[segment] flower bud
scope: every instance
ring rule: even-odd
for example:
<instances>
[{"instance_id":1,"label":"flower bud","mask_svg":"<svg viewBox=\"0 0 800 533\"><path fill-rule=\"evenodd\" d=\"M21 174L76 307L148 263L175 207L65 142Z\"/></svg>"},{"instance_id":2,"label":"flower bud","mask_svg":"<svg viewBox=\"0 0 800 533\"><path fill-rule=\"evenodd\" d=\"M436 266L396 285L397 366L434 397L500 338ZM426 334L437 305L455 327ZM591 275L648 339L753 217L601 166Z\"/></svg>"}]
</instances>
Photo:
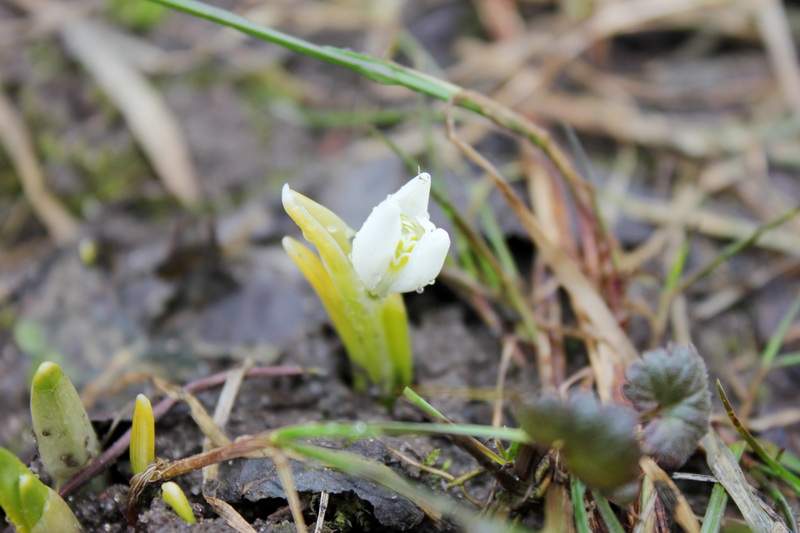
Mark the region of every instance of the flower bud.
<instances>
[{"instance_id":1,"label":"flower bud","mask_svg":"<svg viewBox=\"0 0 800 533\"><path fill-rule=\"evenodd\" d=\"M369 292L375 296L383 298L386 294L419 290L433 283L444 263L450 244L450 239L447 231L436 227L429 221L428 204L432 177L427 173L421 173L375 207L353 240L351 260L356 273Z\"/></svg>"}]
</instances>

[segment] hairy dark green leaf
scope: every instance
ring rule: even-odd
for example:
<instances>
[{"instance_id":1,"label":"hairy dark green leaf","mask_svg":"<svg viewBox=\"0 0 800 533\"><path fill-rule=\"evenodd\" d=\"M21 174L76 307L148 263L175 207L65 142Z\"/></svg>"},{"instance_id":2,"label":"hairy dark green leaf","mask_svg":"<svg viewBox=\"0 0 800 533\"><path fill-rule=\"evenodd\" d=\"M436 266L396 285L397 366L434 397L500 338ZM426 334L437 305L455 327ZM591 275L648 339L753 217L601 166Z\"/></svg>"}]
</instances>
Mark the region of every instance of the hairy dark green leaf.
<instances>
[{"instance_id":1,"label":"hairy dark green leaf","mask_svg":"<svg viewBox=\"0 0 800 533\"><path fill-rule=\"evenodd\" d=\"M629 382L623 387L623 392L638 412L645 413L644 439L645 451L665 467L676 468L684 464L695 450L708 429L711 410L711 396L708 388L706 365L693 346L670 344L667 347L645 352L641 361L635 363L628 368L626 375Z\"/></svg>"},{"instance_id":2,"label":"hairy dark green leaf","mask_svg":"<svg viewBox=\"0 0 800 533\"><path fill-rule=\"evenodd\" d=\"M562 403L554 398L545 397L534 404L521 407L519 418L522 427L536 443L559 449L562 461L569 470L589 485L605 491L617 488L637 478L639 470L638 461L641 453L634 436L636 420L634 411L618 406L601 406L593 396L584 394L573 397L568 403Z\"/></svg>"}]
</instances>

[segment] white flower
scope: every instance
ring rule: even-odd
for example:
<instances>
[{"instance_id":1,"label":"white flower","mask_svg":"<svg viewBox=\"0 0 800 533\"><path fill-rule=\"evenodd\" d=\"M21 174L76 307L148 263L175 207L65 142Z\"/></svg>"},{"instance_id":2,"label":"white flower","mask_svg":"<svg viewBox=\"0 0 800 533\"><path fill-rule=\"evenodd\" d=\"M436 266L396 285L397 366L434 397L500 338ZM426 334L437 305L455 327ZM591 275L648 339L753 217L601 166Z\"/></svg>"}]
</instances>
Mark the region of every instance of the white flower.
<instances>
[{"instance_id":1,"label":"white flower","mask_svg":"<svg viewBox=\"0 0 800 533\"><path fill-rule=\"evenodd\" d=\"M356 273L369 292L376 296L383 297L390 293L405 292L419 290L432 283L441 270L450 245L449 234L443 229L437 228L430 222L427 210L432 177L427 173L421 173L375 207L353 240L351 260Z\"/></svg>"}]
</instances>

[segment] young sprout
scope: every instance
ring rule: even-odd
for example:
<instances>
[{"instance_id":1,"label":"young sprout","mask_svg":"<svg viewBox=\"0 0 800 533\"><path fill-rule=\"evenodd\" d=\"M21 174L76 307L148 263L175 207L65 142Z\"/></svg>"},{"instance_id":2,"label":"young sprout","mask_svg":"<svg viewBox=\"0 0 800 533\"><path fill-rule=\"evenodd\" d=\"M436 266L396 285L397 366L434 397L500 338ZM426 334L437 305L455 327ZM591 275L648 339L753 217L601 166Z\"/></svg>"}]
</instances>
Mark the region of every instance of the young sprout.
<instances>
[{"instance_id":1,"label":"young sprout","mask_svg":"<svg viewBox=\"0 0 800 533\"><path fill-rule=\"evenodd\" d=\"M134 414L132 424L132 430L130 444L130 457L131 467L134 475L138 474L144 471L150 463L154 462L155 458L155 426L154 417L151 404L148 398L144 394L139 394L136 399Z\"/></svg>"},{"instance_id":2,"label":"young sprout","mask_svg":"<svg viewBox=\"0 0 800 533\"><path fill-rule=\"evenodd\" d=\"M45 485L20 461L8 449L0 448L0 506L19 533L76 532L81 531L81 526L67 504L56 492Z\"/></svg>"},{"instance_id":3,"label":"young sprout","mask_svg":"<svg viewBox=\"0 0 800 533\"><path fill-rule=\"evenodd\" d=\"M139 393L137 397L134 411L130 444L130 457L131 467L134 475L144 472L150 464L155 461L155 423L151 403L145 395ZM196 521L190 505L181 488L173 482L167 482L162 485L162 499L182 518L191 525Z\"/></svg>"},{"instance_id":4,"label":"young sprout","mask_svg":"<svg viewBox=\"0 0 800 533\"><path fill-rule=\"evenodd\" d=\"M43 466L58 487L67 481L99 453L99 442L85 410L73 385L56 364L51 362L44 362L38 368L33 379L31 395L31 411L34 434Z\"/></svg>"},{"instance_id":5,"label":"young sprout","mask_svg":"<svg viewBox=\"0 0 800 533\"><path fill-rule=\"evenodd\" d=\"M183 491L176 483L170 481L163 484L161 488L161 498L184 520L190 524L194 524L196 520L191 507Z\"/></svg>"},{"instance_id":6,"label":"young sprout","mask_svg":"<svg viewBox=\"0 0 800 533\"><path fill-rule=\"evenodd\" d=\"M316 246L319 256L291 237L283 238L283 246L317 292L345 346L354 368L356 388L363 388L368 380L380 386L385 394L401 389L412 381L412 359L406 310L400 293L422 289L433 282L443 265L450 243L448 234L431 223L427 210L431 181L430 174L422 173L375 207L359 232L355 232L333 212L284 185L282 199L285 210L301 228L306 239Z\"/></svg>"}]
</instances>

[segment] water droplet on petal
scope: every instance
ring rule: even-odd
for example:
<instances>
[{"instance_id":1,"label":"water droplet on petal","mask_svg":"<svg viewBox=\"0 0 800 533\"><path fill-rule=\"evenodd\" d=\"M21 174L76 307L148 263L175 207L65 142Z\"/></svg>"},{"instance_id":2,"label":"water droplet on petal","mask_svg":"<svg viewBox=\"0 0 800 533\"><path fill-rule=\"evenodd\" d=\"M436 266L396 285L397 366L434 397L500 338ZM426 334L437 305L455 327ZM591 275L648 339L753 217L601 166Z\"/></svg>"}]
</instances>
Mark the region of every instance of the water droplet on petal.
<instances>
[{"instance_id":1,"label":"water droplet on petal","mask_svg":"<svg viewBox=\"0 0 800 533\"><path fill-rule=\"evenodd\" d=\"M424 286L419 286L416 288L416 292L420 294L422 294L424 291Z\"/></svg>"}]
</instances>

